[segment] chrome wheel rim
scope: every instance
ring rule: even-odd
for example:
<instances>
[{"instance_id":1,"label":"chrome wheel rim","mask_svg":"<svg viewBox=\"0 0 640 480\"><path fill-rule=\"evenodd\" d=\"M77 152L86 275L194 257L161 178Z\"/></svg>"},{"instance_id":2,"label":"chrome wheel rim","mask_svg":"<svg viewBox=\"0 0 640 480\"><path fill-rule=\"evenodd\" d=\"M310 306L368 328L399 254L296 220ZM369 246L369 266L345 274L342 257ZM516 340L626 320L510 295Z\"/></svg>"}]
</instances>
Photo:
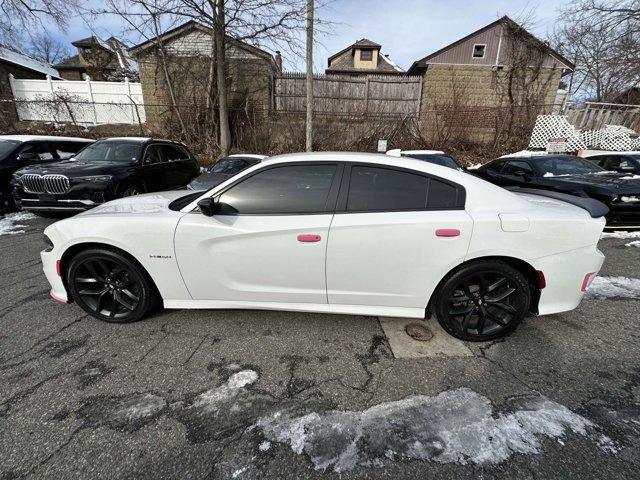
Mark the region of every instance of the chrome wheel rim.
<instances>
[{"instance_id":1,"label":"chrome wheel rim","mask_svg":"<svg viewBox=\"0 0 640 480\"><path fill-rule=\"evenodd\" d=\"M483 272L466 277L453 289L449 297L446 311L449 318L449 323L463 333L478 336L495 335L508 328L511 322L522 315L524 307L524 301L521 288L515 281L500 273Z\"/></svg>"},{"instance_id":2,"label":"chrome wheel rim","mask_svg":"<svg viewBox=\"0 0 640 480\"><path fill-rule=\"evenodd\" d=\"M86 259L76 269L73 281L76 292L82 301L89 309L97 314L114 319L120 319L126 317L138 307L141 297L142 285L130 271L122 264L114 260L102 258Z\"/></svg>"}]
</instances>

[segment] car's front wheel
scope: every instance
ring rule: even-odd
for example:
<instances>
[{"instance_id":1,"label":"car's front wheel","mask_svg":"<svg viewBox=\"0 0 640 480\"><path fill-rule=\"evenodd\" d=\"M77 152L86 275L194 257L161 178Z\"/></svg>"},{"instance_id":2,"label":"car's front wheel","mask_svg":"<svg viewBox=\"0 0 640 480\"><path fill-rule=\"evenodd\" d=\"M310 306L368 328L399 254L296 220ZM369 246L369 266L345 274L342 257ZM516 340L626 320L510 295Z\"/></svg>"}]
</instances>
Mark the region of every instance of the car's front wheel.
<instances>
[{"instance_id":1,"label":"car's front wheel","mask_svg":"<svg viewBox=\"0 0 640 480\"><path fill-rule=\"evenodd\" d=\"M450 274L443 280L434 297L433 308L440 324L448 333L463 340L472 341L488 341L510 333L520 324L529 310L531 294L528 282L523 274L508 264L498 260L480 260L466 265Z\"/></svg>"},{"instance_id":2,"label":"car's front wheel","mask_svg":"<svg viewBox=\"0 0 640 480\"><path fill-rule=\"evenodd\" d=\"M136 321L142 318L156 305L158 298L154 285L140 266L126 256L118 252L105 249L87 249L73 257L67 270L67 285L74 301L89 314L101 320L116 323L124 323Z\"/></svg>"}]
</instances>

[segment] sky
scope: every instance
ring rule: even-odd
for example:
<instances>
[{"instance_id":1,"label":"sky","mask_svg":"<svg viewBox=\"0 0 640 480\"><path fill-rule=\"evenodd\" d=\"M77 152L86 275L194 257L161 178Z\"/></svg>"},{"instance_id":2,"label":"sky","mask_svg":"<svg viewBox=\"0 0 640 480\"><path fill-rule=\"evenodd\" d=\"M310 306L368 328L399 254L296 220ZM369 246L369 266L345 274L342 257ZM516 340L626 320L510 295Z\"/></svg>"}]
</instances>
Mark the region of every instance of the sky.
<instances>
[{"instance_id":1,"label":"sky","mask_svg":"<svg viewBox=\"0 0 640 480\"><path fill-rule=\"evenodd\" d=\"M508 15L515 20L534 17L534 21L527 29L542 39L552 31L559 14L559 9L568 4L570 0L466 0L331 0L329 4L319 9L317 16L332 23L329 34L317 36L314 51L314 71L321 73L326 68L328 57L361 38L365 37L382 45L382 53L387 54L396 63L406 70L415 61L478 29L504 15ZM101 18L97 25L91 26L81 19L73 18L66 32L58 32L59 36L69 42L95 33L104 38L114 35L121 36L125 26L122 21L114 18ZM284 53L285 69L291 71L304 71L303 59ZM138 39L124 37L130 42ZM92 3L99 0L87 0Z\"/></svg>"}]
</instances>

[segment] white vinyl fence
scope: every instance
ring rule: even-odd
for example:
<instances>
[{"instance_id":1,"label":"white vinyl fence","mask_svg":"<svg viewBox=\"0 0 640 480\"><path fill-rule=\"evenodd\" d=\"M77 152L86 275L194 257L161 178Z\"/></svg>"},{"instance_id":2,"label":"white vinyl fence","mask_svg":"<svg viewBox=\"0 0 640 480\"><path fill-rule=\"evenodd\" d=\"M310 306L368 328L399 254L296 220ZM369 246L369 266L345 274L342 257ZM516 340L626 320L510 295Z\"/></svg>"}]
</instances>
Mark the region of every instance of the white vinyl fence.
<instances>
[{"instance_id":1,"label":"white vinyl fence","mask_svg":"<svg viewBox=\"0 0 640 480\"><path fill-rule=\"evenodd\" d=\"M144 109L141 84L127 81L118 82L92 81L88 79L81 81L52 80L49 76L44 80L17 79L9 76L19 119L24 121L71 122L82 125L113 124L133 124L144 123L146 118Z\"/></svg>"}]
</instances>

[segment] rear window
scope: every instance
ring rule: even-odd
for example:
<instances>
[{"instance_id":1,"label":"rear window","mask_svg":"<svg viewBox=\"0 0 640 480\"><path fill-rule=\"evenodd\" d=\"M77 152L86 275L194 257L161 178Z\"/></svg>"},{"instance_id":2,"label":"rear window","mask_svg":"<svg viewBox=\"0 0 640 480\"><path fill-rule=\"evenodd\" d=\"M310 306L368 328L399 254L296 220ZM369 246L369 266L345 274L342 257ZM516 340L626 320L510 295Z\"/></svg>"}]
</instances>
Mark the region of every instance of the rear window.
<instances>
[{"instance_id":1,"label":"rear window","mask_svg":"<svg viewBox=\"0 0 640 480\"><path fill-rule=\"evenodd\" d=\"M76 160L89 161L114 161L126 163L134 163L138 161L142 145L138 142L126 141L98 141L86 147L76 155Z\"/></svg>"}]
</instances>

